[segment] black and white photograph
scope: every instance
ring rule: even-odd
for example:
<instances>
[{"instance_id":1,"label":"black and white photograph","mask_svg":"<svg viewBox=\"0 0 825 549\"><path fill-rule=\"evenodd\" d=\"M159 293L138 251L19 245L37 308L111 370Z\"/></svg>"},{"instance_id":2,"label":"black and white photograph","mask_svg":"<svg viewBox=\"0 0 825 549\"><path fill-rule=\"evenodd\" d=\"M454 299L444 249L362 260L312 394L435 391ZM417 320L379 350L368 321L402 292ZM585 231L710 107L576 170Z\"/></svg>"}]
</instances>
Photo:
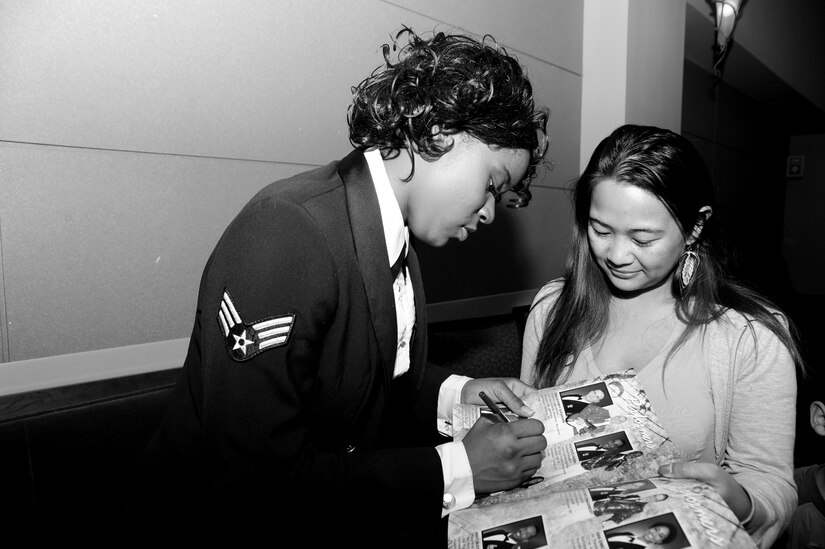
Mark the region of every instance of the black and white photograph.
<instances>
[{"instance_id":1,"label":"black and white photograph","mask_svg":"<svg viewBox=\"0 0 825 549\"><path fill-rule=\"evenodd\" d=\"M691 546L674 514L665 514L626 524L603 531L610 549L640 549L644 548L667 549L682 549Z\"/></svg>"},{"instance_id":2,"label":"black and white photograph","mask_svg":"<svg viewBox=\"0 0 825 549\"><path fill-rule=\"evenodd\" d=\"M704 486L724 505L758 549L825 547L825 397L822 393L825 346L825 0L0 0L0 509L6 535L35 546L153 544L159 531L169 544L246 546L272 537L309 547L338 546L359 531L356 546L450 549L452 520L482 506L494 516L511 499L623 480L666 478ZM565 518L539 509L547 531L562 532ZM566 504L579 511L588 496L576 492Z\"/></svg>"},{"instance_id":3,"label":"black and white photograph","mask_svg":"<svg viewBox=\"0 0 825 549\"><path fill-rule=\"evenodd\" d=\"M503 525L499 527L483 531L481 535L483 549L536 549L547 546L547 541L541 516L531 518Z\"/></svg>"}]
</instances>

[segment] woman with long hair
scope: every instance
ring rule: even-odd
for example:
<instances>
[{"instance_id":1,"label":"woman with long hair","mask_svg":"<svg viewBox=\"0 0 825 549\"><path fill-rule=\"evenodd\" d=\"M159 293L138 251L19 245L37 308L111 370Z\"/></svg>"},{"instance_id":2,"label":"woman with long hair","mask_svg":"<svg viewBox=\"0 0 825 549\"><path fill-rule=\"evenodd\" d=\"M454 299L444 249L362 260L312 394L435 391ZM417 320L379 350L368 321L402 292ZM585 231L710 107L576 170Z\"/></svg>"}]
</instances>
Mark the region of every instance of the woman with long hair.
<instances>
[{"instance_id":1,"label":"woman with long hair","mask_svg":"<svg viewBox=\"0 0 825 549\"><path fill-rule=\"evenodd\" d=\"M803 364L789 319L766 297L729 275L719 233L710 173L691 142L672 131L648 126L623 125L599 144L573 190L574 216L573 240L564 277L545 284L533 301L525 330L521 379L540 388L597 377L633 367L664 428L686 459L663 467L663 476L695 478L713 484L761 547L769 547L785 525L797 501L792 478L796 389L795 364Z\"/></svg>"}]
</instances>

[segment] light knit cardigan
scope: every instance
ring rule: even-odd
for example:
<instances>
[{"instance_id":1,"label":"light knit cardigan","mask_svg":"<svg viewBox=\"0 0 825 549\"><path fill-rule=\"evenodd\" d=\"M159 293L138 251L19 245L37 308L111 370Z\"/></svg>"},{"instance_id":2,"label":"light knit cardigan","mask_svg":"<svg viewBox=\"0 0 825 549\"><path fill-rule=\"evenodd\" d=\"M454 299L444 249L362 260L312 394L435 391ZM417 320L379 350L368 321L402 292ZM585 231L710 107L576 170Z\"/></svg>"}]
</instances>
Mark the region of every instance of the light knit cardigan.
<instances>
[{"instance_id":1,"label":"light knit cardigan","mask_svg":"<svg viewBox=\"0 0 825 549\"><path fill-rule=\"evenodd\" d=\"M693 337L703 337L705 358L708 369L715 412L714 438L716 463L730 473L747 492L753 504L751 514L744 526L759 548L768 549L785 528L797 504L797 493L793 478L793 456L797 384L794 364L789 352L777 337L761 323L750 320L738 312L729 310ZM528 383L533 382L535 357L548 312L555 302L563 281L558 279L545 285L536 296L526 325L521 377Z\"/></svg>"}]
</instances>

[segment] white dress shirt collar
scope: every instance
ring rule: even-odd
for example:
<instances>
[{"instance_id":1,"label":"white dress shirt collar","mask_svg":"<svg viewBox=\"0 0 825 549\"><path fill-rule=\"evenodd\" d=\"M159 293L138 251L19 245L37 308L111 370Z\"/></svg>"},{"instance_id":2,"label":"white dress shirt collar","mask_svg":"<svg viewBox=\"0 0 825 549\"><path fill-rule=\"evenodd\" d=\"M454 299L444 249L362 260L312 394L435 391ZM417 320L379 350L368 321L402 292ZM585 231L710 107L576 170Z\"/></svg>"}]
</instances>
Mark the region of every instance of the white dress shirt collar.
<instances>
[{"instance_id":1,"label":"white dress shirt collar","mask_svg":"<svg viewBox=\"0 0 825 549\"><path fill-rule=\"evenodd\" d=\"M402 214L388 177L379 148L373 148L364 152L376 192L378 197L390 265L394 264L404 245L409 251L409 231L404 222Z\"/></svg>"}]
</instances>

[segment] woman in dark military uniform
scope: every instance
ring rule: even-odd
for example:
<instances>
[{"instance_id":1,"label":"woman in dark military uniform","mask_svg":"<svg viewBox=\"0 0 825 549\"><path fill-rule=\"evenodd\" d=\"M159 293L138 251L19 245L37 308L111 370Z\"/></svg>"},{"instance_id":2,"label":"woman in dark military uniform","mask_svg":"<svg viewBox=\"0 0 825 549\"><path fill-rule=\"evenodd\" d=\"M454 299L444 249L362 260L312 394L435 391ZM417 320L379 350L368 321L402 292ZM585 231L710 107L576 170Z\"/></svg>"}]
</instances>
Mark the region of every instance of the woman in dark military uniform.
<instances>
[{"instance_id":1,"label":"woman in dark military uniform","mask_svg":"<svg viewBox=\"0 0 825 549\"><path fill-rule=\"evenodd\" d=\"M513 191L512 206L525 206L530 199L528 185L546 150L546 111L535 107L530 83L518 62L492 41L439 33L426 40L406 28L396 38L407 37L394 62L384 46L386 67L357 85L348 118L354 151L344 159L270 185L254 196L227 228L208 261L202 277L193 332L182 373L159 430L148 451L141 510L155 519L164 517L188 537L195 531L212 540L211 532L247 534L264 532L281 542L284 530L306 532L330 542L367 529L375 546L402 547L407 543L434 548L446 544L445 516L452 510L469 506L475 495L516 487L536 473L545 443L540 422L529 418L505 424L481 419L460 443L437 434L437 418L449 419L454 402L479 403L482 390L524 418L532 414L520 398L533 390L516 379L468 380L426 363L426 307L419 266L408 234L437 247L453 239L462 240L495 218L495 204L505 192ZM397 257L403 260L398 275L390 271Z\"/></svg>"}]
</instances>

